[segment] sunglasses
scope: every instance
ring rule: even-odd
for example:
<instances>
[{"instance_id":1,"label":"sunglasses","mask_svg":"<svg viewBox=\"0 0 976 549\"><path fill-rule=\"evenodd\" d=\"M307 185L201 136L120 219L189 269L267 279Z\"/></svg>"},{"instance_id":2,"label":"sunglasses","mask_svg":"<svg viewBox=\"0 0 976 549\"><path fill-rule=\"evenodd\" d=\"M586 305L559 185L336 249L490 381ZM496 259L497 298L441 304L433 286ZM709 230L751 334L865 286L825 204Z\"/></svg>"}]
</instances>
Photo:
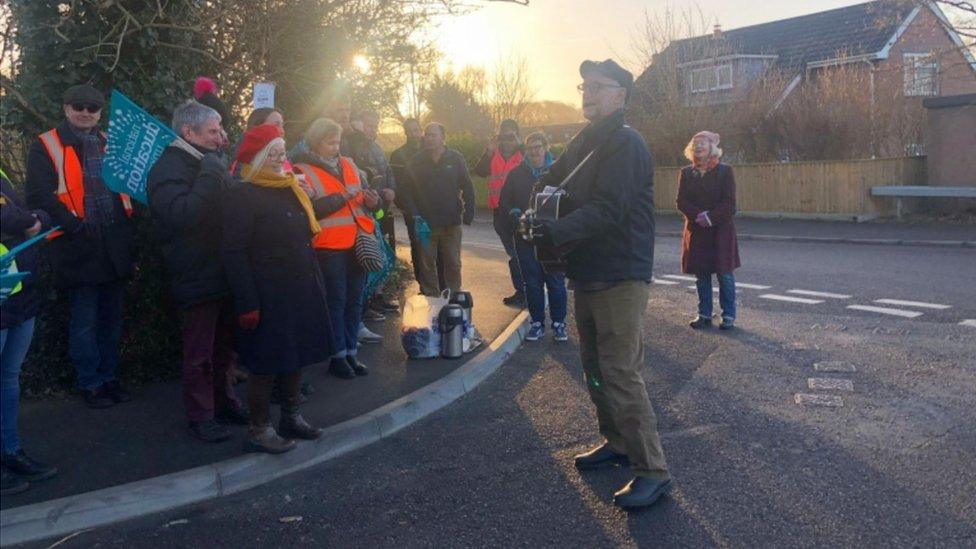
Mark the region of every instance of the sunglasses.
<instances>
[{"instance_id":1,"label":"sunglasses","mask_svg":"<svg viewBox=\"0 0 976 549\"><path fill-rule=\"evenodd\" d=\"M71 105L72 109L78 112L86 111L92 114L99 113L102 107L98 105L87 103L76 103Z\"/></svg>"}]
</instances>

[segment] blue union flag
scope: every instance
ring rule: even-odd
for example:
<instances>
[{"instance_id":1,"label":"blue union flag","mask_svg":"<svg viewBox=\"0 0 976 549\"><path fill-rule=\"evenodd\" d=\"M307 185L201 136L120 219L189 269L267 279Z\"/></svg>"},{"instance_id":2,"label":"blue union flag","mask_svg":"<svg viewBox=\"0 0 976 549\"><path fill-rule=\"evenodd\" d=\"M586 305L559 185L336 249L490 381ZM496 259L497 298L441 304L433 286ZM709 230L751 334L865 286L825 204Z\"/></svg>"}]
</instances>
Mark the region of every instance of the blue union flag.
<instances>
[{"instance_id":1,"label":"blue union flag","mask_svg":"<svg viewBox=\"0 0 976 549\"><path fill-rule=\"evenodd\" d=\"M111 107L106 155L103 161L102 177L107 187L115 192L124 193L144 204L148 203L146 184L149 171L161 155L165 148L178 137L171 129L157 120L117 90L112 90Z\"/></svg>"}]
</instances>

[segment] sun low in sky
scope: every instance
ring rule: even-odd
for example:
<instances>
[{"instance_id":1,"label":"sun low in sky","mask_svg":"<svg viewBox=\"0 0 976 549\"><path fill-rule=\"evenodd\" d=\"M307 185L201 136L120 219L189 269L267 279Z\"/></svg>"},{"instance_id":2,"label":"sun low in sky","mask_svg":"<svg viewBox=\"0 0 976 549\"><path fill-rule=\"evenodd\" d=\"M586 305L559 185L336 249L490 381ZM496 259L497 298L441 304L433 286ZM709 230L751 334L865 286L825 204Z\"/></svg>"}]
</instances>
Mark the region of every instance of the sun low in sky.
<instances>
[{"instance_id":1,"label":"sun low in sky","mask_svg":"<svg viewBox=\"0 0 976 549\"><path fill-rule=\"evenodd\" d=\"M512 54L525 56L529 60L532 86L537 90L536 99L550 99L578 103L579 97L575 87L579 81L577 70L581 60L615 58L637 74L644 68L637 67L633 47L634 36L646 10L652 16L667 9L684 10L695 4L668 2L661 0L530 0L529 6L498 2L484 2L482 8L469 14L444 20L434 34L437 45L444 53L444 67L459 69L469 65L489 68ZM782 0L773 3L750 0L725 0L721 2L700 2L700 6L708 25L720 24L725 30L862 3L855 0Z\"/></svg>"}]
</instances>

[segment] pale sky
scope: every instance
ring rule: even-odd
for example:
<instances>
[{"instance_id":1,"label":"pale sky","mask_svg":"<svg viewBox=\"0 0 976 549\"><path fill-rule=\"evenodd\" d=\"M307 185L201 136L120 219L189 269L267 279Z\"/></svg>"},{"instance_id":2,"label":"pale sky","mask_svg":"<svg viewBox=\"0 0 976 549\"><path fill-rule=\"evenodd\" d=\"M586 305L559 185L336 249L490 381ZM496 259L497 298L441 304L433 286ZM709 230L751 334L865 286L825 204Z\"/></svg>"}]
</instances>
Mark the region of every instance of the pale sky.
<instances>
[{"instance_id":1,"label":"pale sky","mask_svg":"<svg viewBox=\"0 0 976 549\"><path fill-rule=\"evenodd\" d=\"M531 81L537 92L536 99L557 99L575 104L580 100L575 88L579 81L578 66L583 59L601 60L610 57L632 56L633 37L646 9L651 14L663 12L669 5L680 9L687 4L657 0L531 0L529 7L499 2L485 2L483 8L467 15L451 18L435 31L436 42L445 55L445 61L455 68L471 65L490 67L511 51L524 55L530 61ZM765 0L728 0L719 2L699 2L709 24L719 23L726 30L860 3L864 0Z\"/></svg>"}]
</instances>

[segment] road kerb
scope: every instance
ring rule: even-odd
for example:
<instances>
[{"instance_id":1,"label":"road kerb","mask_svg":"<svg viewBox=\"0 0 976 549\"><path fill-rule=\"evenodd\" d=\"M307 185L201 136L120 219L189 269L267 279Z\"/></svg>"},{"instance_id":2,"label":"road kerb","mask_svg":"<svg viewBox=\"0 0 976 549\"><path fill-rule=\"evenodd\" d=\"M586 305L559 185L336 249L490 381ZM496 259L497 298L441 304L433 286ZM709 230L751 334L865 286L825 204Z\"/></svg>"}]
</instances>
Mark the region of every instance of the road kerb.
<instances>
[{"instance_id":1,"label":"road kerb","mask_svg":"<svg viewBox=\"0 0 976 549\"><path fill-rule=\"evenodd\" d=\"M103 526L173 509L243 491L345 454L377 441L406 427L468 393L499 368L523 341L527 325L528 313L523 310L493 342L460 368L432 383L366 414L327 428L320 439L300 444L296 450L277 456L251 454L208 465L104 489L4 510L0 514L0 545L7 546L50 538L80 530Z\"/></svg>"}]
</instances>

